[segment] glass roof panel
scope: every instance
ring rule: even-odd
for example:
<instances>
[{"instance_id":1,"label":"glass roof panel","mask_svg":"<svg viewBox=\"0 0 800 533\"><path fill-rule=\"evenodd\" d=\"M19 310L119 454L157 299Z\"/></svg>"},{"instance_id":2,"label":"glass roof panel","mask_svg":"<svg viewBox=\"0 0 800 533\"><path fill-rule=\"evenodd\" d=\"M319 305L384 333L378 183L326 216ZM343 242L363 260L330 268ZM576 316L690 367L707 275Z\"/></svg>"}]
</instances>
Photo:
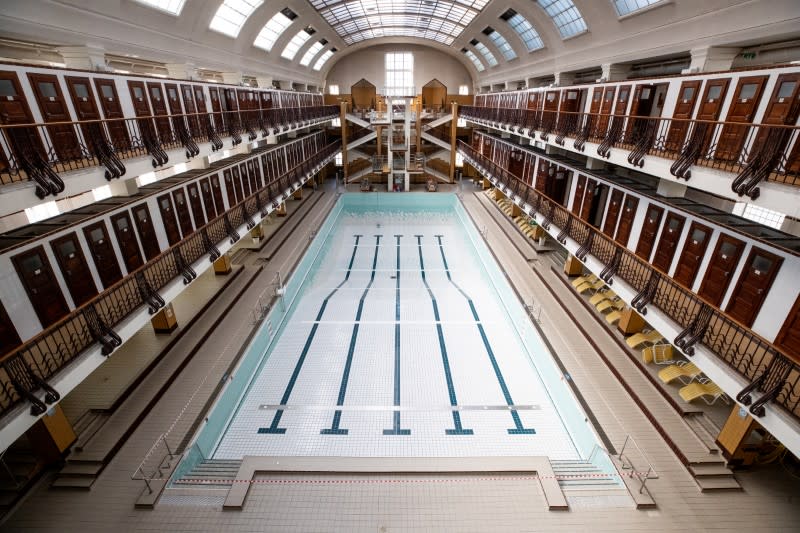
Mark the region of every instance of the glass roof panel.
<instances>
[{"instance_id":1,"label":"glass roof panel","mask_svg":"<svg viewBox=\"0 0 800 533\"><path fill-rule=\"evenodd\" d=\"M327 61L334 53L333 48L323 53L314 65L313 70L317 71L321 70L322 67Z\"/></svg>"},{"instance_id":2,"label":"glass roof panel","mask_svg":"<svg viewBox=\"0 0 800 533\"><path fill-rule=\"evenodd\" d=\"M587 26L580 12L571 0L536 0L540 7L546 12L560 32L562 39L565 39L587 31Z\"/></svg>"},{"instance_id":3,"label":"glass roof panel","mask_svg":"<svg viewBox=\"0 0 800 533\"><path fill-rule=\"evenodd\" d=\"M465 55L468 57L478 71L481 72L485 70L484 66L478 57L472 51L468 50L464 50Z\"/></svg>"},{"instance_id":4,"label":"glass roof panel","mask_svg":"<svg viewBox=\"0 0 800 533\"><path fill-rule=\"evenodd\" d=\"M134 0L137 2L166 12L176 16L180 14L186 0Z\"/></svg>"},{"instance_id":5,"label":"glass roof panel","mask_svg":"<svg viewBox=\"0 0 800 533\"><path fill-rule=\"evenodd\" d=\"M302 47L311 36L311 33L310 33L304 29L299 31L286 46L281 54L282 57L287 59L292 60L301 47Z\"/></svg>"},{"instance_id":6,"label":"glass roof panel","mask_svg":"<svg viewBox=\"0 0 800 533\"><path fill-rule=\"evenodd\" d=\"M620 17L634 12L654 4L661 2L663 0L612 0L617 12Z\"/></svg>"},{"instance_id":7,"label":"glass roof panel","mask_svg":"<svg viewBox=\"0 0 800 533\"><path fill-rule=\"evenodd\" d=\"M278 38L292 23L293 19L283 12L278 12L266 23L256 38L253 44L257 47L265 50L269 52ZM288 12L289 16L294 13Z\"/></svg>"},{"instance_id":8,"label":"glass roof panel","mask_svg":"<svg viewBox=\"0 0 800 533\"><path fill-rule=\"evenodd\" d=\"M517 56L513 49L508 42L500 33L494 30L486 34L500 51L506 60L509 61L516 58Z\"/></svg>"},{"instance_id":9,"label":"glass roof panel","mask_svg":"<svg viewBox=\"0 0 800 533\"><path fill-rule=\"evenodd\" d=\"M305 53L300 61L300 65L304 66L308 66L314 57L320 52L327 42L324 40L320 40L312 45Z\"/></svg>"},{"instance_id":10,"label":"glass roof panel","mask_svg":"<svg viewBox=\"0 0 800 533\"><path fill-rule=\"evenodd\" d=\"M493 53L482 43L476 40L473 40L472 43L475 48L481 53L486 60L490 67L497 66L498 62Z\"/></svg>"},{"instance_id":11,"label":"glass roof panel","mask_svg":"<svg viewBox=\"0 0 800 533\"><path fill-rule=\"evenodd\" d=\"M501 16L519 36L527 48L529 52L543 48L544 45L538 33L528 20L518 13L512 10L509 10Z\"/></svg>"},{"instance_id":12,"label":"glass roof panel","mask_svg":"<svg viewBox=\"0 0 800 533\"><path fill-rule=\"evenodd\" d=\"M308 0L312 5L348 45L367 39L388 36L406 36L430 39L449 45L457 38L487 4L490 0Z\"/></svg>"},{"instance_id":13,"label":"glass roof panel","mask_svg":"<svg viewBox=\"0 0 800 533\"><path fill-rule=\"evenodd\" d=\"M219 7L210 24L209 28L234 38L237 38L239 32L249 16L262 4L264 0L225 0Z\"/></svg>"}]
</instances>

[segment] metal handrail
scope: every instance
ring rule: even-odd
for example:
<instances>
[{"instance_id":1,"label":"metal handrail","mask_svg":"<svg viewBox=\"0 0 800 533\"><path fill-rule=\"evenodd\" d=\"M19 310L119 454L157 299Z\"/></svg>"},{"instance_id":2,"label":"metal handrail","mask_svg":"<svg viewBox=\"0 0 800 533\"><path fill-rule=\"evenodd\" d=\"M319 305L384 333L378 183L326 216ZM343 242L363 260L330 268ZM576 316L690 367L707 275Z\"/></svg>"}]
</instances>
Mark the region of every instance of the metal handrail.
<instances>
[{"instance_id":1,"label":"metal handrail","mask_svg":"<svg viewBox=\"0 0 800 533\"><path fill-rule=\"evenodd\" d=\"M620 450L617 455L623 469L630 469L633 475L637 477L641 482L639 490L640 495L644 491L646 483L649 479L658 479L658 474L649 459L630 434L628 434ZM633 445L645 461L648 467L647 471L642 475L641 471L636 469L630 457L626 457L624 454L626 448L629 442ZM628 462L628 466L626 466L625 462L626 458Z\"/></svg>"},{"instance_id":2,"label":"metal handrail","mask_svg":"<svg viewBox=\"0 0 800 533\"><path fill-rule=\"evenodd\" d=\"M140 480L144 481L149 494L153 493L151 482L156 479L163 479L165 469L171 469L171 461L180 456L180 453L173 453L166 439L166 433L162 433L156 440L130 477L131 480ZM147 473L144 468L147 461L152 455L162 442L167 451L165 458L160 460L158 464L151 473ZM164 464L164 459L168 459L170 463Z\"/></svg>"}]
</instances>

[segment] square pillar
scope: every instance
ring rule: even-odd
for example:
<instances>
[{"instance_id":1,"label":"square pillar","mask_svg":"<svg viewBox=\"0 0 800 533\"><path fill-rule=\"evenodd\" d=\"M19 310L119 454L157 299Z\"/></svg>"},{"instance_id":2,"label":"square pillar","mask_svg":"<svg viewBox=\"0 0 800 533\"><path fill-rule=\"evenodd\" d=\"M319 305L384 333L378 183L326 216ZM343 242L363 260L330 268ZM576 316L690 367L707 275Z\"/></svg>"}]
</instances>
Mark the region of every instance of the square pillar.
<instances>
[{"instance_id":1,"label":"square pillar","mask_svg":"<svg viewBox=\"0 0 800 533\"><path fill-rule=\"evenodd\" d=\"M223 83L234 85L242 85L242 71L236 71L234 72L222 72Z\"/></svg>"},{"instance_id":2,"label":"square pillar","mask_svg":"<svg viewBox=\"0 0 800 533\"><path fill-rule=\"evenodd\" d=\"M215 275L227 275L232 271L232 267L229 255L226 253L214 262L213 265Z\"/></svg>"},{"instance_id":3,"label":"square pillar","mask_svg":"<svg viewBox=\"0 0 800 533\"><path fill-rule=\"evenodd\" d=\"M196 67L191 63L166 63L165 66L168 72L169 77L173 78L190 80L195 78L197 74Z\"/></svg>"},{"instance_id":4,"label":"square pillar","mask_svg":"<svg viewBox=\"0 0 800 533\"><path fill-rule=\"evenodd\" d=\"M156 334L168 334L175 330L178 326L172 303L167 303L150 321Z\"/></svg>"},{"instance_id":5,"label":"square pillar","mask_svg":"<svg viewBox=\"0 0 800 533\"><path fill-rule=\"evenodd\" d=\"M88 45L86 46L68 46L57 48L57 52L61 55L67 68L96 71L108 71L105 59L105 51L103 47L94 45Z\"/></svg>"},{"instance_id":6,"label":"square pillar","mask_svg":"<svg viewBox=\"0 0 800 533\"><path fill-rule=\"evenodd\" d=\"M626 80L630 72L630 65L609 63L605 63L601 65L602 71L602 79L607 82L620 81Z\"/></svg>"},{"instance_id":7,"label":"square pillar","mask_svg":"<svg viewBox=\"0 0 800 533\"><path fill-rule=\"evenodd\" d=\"M685 69L681 74L688 74L700 72L726 71L731 69L733 61L742 49L735 47L719 47L708 46L704 47L696 48L690 50L691 58L689 69Z\"/></svg>"}]
</instances>

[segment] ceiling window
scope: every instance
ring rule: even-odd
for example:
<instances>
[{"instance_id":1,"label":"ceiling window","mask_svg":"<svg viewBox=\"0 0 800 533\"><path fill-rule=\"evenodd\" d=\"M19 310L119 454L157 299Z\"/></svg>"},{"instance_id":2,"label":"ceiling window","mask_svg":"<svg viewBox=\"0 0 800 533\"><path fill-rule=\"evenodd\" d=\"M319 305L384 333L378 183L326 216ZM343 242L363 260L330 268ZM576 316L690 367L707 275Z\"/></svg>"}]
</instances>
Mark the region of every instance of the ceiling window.
<instances>
[{"instance_id":1,"label":"ceiling window","mask_svg":"<svg viewBox=\"0 0 800 533\"><path fill-rule=\"evenodd\" d=\"M281 54L281 57L292 60L300 49L311 37L315 31L312 27L308 27L299 31L286 46Z\"/></svg>"},{"instance_id":2,"label":"ceiling window","mask_svg":"<svg viewBox=\"0 0 800 533\"><path fill-rule=\"evenodd\" d=\"M257 47L265 50L269 52L272 48L277 40L298 16L288 8L285 8L273 16L262 29L253 44Z\"/></svg>"},{"instance_id":3,"label":"ceiling window","mask_svg":"<svg viewBox=\"0 0 800 533\"><path fill-rule=\"evenodd\" d=\"M486 27L483 31L500 51L504 58L508 61L516 58L517 56L513 49L505 38L498 32L491 27Z\"/></svg>"},{"instance_id":4,"label":"ceiling window","mask_svg":"<svg viewBox=\"0 0 800 533\"><path fill-rule=\"evenodd\" d=\"M752 204L740 202L734 205L733 214L741 216L745 218L776 229L780 229L785 219L785 215L777 211L775 211Z\"/></svg>"},{"instance_id":5,"label":"ceiling window","mask_svg":"<svg viewBox=\"0 0 800 533\"><path fill-rule=\"evenodd\" d=\"M328 90L329 94L334 95L338 95L340 94L339 89L339 85L337 84L333 84L328 87Z\"/></svg>"},{"instance_id":6,"label":"ceiling window","mask_svg":"<svg viewBox=\"0 0 800 533\"><path fill-rule=\"evenodd\" d=\"M462 49L462 51L473 64L478 72L482 72L486 69L482 63L475 53L470 50L466 49Z\"/></svg>"},{"instance_id":7,"label":"ceiling window","mask_svg":"<svg viewBox=\"0 0 800 533\"><path fill-rule=\"evenodd\" d=\"M137 2L166 12L173 15L180 15L182 9L185 3L185 0L134 0Z\"/></svg>"},{"instance_id":8,"label":"ceiling window","mask_svg":"<svg viewBox=\"0 0 800 533\"><path fill-rule=\"evenodd\" d=\"M311 46L306 52L303 56L300 62L301 66L308 66L312 60L322 49L329 41L322 39Z\"/></svg>"},{"instance_id":9,"label":"ceiling window","mask_svg":"<svg viewBox=\"0 0 800 533\"><path fill-rule=\"evenodd\" d=\"M617 12L620 17L630 14L655 4L661 3L664 0L612 0L612 1Z\"/></svg>"},{"instance_id":10,"label":"ceiling window","mask_svg":"<svg viewBox=\"0 0 800 533\"><path fill-rule=\"evenodd\" d=\"M414 94L414 79L413 75L414 63L413 54L409 52L385 53L385 94L388 96L404 96L408 94Z\"/></svg>"},{"instance_id":11,"label":"ceiling window","mask_svg":"<svg viewBox=\"0 0 800 533\"><path fill-rule=\"evenodd\" d=\"M571 0L537 0L538 5L542 8L551 19L559 31L562 39L566 39L587 31L587 26L580 12Z\"/></svg>"},{"instance_id":12,"label":"ceiling window","mask_svg":"<svg viewBox=\"0 0 800 533\"><path fill-rule=\"evenodd\" d=\"M524 43L529 52L540 49L544 47L543 42L538 33L533 27L527 19L510 8L500 18L506 21L517 34Z\"/></svg>"},{"instance_id":13,"label":"ceiling window","mask_svg":"<svg viewBox=\"0 0 800 533\"><path fill-rule=\"evenodd\" d=\"M336 48L332 48L322 54L315 64L313 70L317 71L321 70L321 69L328 60L337 50Z\"/></svg>"},{"instance_id":14,"label":"ceiling window","mask_svg":"<svg viewBox=\"0 0 800 533\"><path fill-rule=\"evenodd\" d=\"M499 63L498 62L494 55L484 44L474 38L470 43L479 51L491 68Z\"/></svg>"},{"instance_id":15,"label":"ceiling window","mask_svg":"<svg viewBox=\"0 0 800 533\"><path fill-rule=\"evenodd\" d=\"M225 0L221 6L219 7L210 24L210 29L222 33L231 37L236 38L241 28L252 13L257 8L263 3L263 0Z\"/></svg>"}]
</instances>

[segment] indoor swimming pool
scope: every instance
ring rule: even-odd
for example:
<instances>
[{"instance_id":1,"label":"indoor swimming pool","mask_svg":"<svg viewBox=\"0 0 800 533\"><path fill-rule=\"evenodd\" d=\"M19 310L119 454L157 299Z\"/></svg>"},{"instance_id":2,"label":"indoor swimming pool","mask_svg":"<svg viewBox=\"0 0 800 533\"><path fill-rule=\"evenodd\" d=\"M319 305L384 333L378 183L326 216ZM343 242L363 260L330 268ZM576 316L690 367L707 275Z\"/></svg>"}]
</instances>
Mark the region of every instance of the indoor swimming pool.
<instances>
[{"instance_id":1,"label":"indoor swimming pool","mask_svg":"<svg viewBox=\"0 0 800 533\"><path fill-rule=\"evenodd\" d=\"M239 459L245 456L343 456L378 457L548 456L559 460L585 460L594 450L597 438L536 329L455 194L417 194L358 193L342 195L287 284L282 297L263 322L193 444L188 458Z\"/></svg>"}]
</instances>

